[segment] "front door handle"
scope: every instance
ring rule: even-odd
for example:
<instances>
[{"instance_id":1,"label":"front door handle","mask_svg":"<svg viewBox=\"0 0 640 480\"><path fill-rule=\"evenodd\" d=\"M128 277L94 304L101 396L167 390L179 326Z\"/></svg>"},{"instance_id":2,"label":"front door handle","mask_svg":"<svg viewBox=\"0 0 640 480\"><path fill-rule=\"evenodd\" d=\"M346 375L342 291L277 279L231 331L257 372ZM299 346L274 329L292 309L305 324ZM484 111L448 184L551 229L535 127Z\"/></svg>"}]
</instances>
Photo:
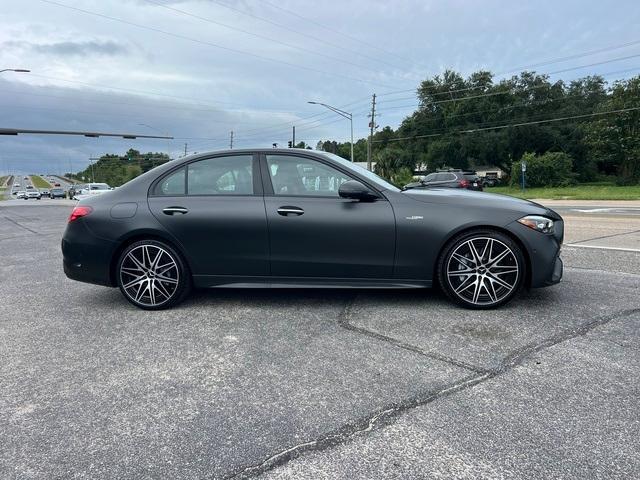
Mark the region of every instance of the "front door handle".
<instances>
[{"instance_id":1,"label":"front door handle","mask_svg":"<svg viewBox=\"0 0 640 480\"><path fill-rule=\"evenodd\" d=\"M278 215L287 216L291 215L295 216L299 216L304 214L304 210L298 207L292 206L283 206L277 209Z\"/></svg>"},{"instance_id":2,"label":"front door handle","mask_svg":"<svg viewBox=\"0 0 640 480\"><path fill-rule=\"evenodd\" d=\"M183 207L175 206L171 207L167 207L162 210L163 213L167 215L173 215L177 213L184 214L188 213L188 209Z\"/></svg>"}]
</instances>

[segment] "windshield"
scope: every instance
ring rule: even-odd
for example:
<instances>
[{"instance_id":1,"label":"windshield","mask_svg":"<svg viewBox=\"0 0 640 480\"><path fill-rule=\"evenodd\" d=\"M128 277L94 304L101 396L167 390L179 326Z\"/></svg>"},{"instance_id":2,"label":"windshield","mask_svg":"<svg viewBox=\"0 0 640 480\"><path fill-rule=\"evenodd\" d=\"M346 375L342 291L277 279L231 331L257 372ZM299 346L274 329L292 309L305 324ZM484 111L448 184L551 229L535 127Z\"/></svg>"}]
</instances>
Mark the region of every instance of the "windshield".
<instances>
[{"instance_id":1,"label":"windshield","mask_svg":"<svg viewBox=\"0 0 640 480\"><path fill-rule=\"evenodd\" d=\"M334 154L326 152L320 152L324 155L330 158L334 161L349 169L354 170L360 175L364 177L371 182L377 185L381 190L391 190L399 193L401 190L372 172L354 163Z\"/></svg>"}]
</instances>

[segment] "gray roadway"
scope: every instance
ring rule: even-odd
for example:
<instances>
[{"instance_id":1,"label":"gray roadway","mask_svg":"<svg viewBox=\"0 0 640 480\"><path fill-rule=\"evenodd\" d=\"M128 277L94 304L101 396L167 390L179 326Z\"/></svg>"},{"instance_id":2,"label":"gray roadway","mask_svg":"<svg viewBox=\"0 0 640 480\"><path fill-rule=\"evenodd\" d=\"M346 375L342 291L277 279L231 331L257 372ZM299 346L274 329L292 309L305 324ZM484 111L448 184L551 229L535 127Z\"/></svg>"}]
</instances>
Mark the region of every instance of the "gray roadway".
<instances>
[{"instance_id":1,"label":"gray roadway","mask_svg":"<svg viewBox=\"0 0 640 480\"><path fill-rule=\"evenodd\" d=\"M26 190L26 185L33 185L29 175L19 174L14 174L14 178L6 190L7 194L8 200L18 201L15 195L11 193L23 190ZM50 178L53 178L53 182L50 182L52 186L49 188L54 188L53 183L60 183L60 187L67 191L72 184L71 182L55 175L46 175L41 178L48 182ZM49 203L49 198L43 198L40 202ZM18 183L20 185L13 187L14 183ZM20 202L24 202L24 200L20 198ZM27 181L23 178L27 176Z\"/></svg>"},{"instance_id":2,"label":"gray roadway","mask_svg":"<svg viewBox=\"0 0 640 480\"><path fill-rule=\"evenodd\" d=\"M0 203L0 377L0 478L241 478L253 475L276 479L475 478L640 478L640 351L640 252L565 247L566 281L555 287L527 292L504 309L477 313L453 307L436 291L200 291L177 309L154 313L137 310L122 299L118 291L69 281L61 272L59 240L71 206L34 204L27 208L8 202ZM603 215L586 225L577 217L568 219L570 241L601 245L601 222L626 245L637 218L618 223Z\"/></svg>"}]
</instances>

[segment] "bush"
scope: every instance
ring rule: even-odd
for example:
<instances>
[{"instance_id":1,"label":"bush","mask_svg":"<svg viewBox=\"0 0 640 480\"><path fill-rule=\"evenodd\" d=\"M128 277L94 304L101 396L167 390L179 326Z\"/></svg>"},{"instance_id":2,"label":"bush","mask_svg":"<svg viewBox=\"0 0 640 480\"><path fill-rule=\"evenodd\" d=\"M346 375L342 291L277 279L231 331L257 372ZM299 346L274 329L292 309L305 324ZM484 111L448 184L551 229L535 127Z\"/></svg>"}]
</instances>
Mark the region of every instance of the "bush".
<instances>
[{"instance_id":1,"label":"bush","mask_svg":"<svg viewBox=\"0 0 640 480\"><path fill-rule=\"evenodd\" d=\"M527 168L525 177L526 187L562 187L576 184L576 174L572 172L573 161L570 156L562 152L548 152L539 156L533 153L525 153L520 160L513 163L511 170L511 185L516 186L521 185L521 161L526 162Z\"/></svg>"}]
</instances>

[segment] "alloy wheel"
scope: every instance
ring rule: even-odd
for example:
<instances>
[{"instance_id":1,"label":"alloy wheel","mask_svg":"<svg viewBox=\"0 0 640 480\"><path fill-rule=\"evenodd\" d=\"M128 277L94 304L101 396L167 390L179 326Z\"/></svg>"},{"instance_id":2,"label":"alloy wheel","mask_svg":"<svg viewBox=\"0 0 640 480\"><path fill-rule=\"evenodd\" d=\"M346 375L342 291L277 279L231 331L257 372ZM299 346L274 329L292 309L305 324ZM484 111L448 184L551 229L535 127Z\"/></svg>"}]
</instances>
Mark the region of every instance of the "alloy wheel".
<instances>
[{"instance_id":1,"label":"alloy wheel","mask_svg":"<svg viewBox=\"0 0 640 480\"><path fill-rule=\"evenodd\" d=\"M120 264L120 283L122 291L135 303L147 307L157 307L169 301L176 293L180 281L178 265L172 254L160 246L152 244L144 244L135 247L128 251Z\"/></svg>"},{"instance_id":2,"label":"alloy wheel","mask_svg":"<svg viewBox=\"0 0 640 480\"><path fill-rule=\"evenodd\" d=\"M512 293L518 285L521 273L517 257L510 247L501 241L490 237L474 237L459 244L450 255L446 267L447 280L454 294L464 301L474 305L483 306L490 306L498 303Z\"/></svg>"}]
</instances>

